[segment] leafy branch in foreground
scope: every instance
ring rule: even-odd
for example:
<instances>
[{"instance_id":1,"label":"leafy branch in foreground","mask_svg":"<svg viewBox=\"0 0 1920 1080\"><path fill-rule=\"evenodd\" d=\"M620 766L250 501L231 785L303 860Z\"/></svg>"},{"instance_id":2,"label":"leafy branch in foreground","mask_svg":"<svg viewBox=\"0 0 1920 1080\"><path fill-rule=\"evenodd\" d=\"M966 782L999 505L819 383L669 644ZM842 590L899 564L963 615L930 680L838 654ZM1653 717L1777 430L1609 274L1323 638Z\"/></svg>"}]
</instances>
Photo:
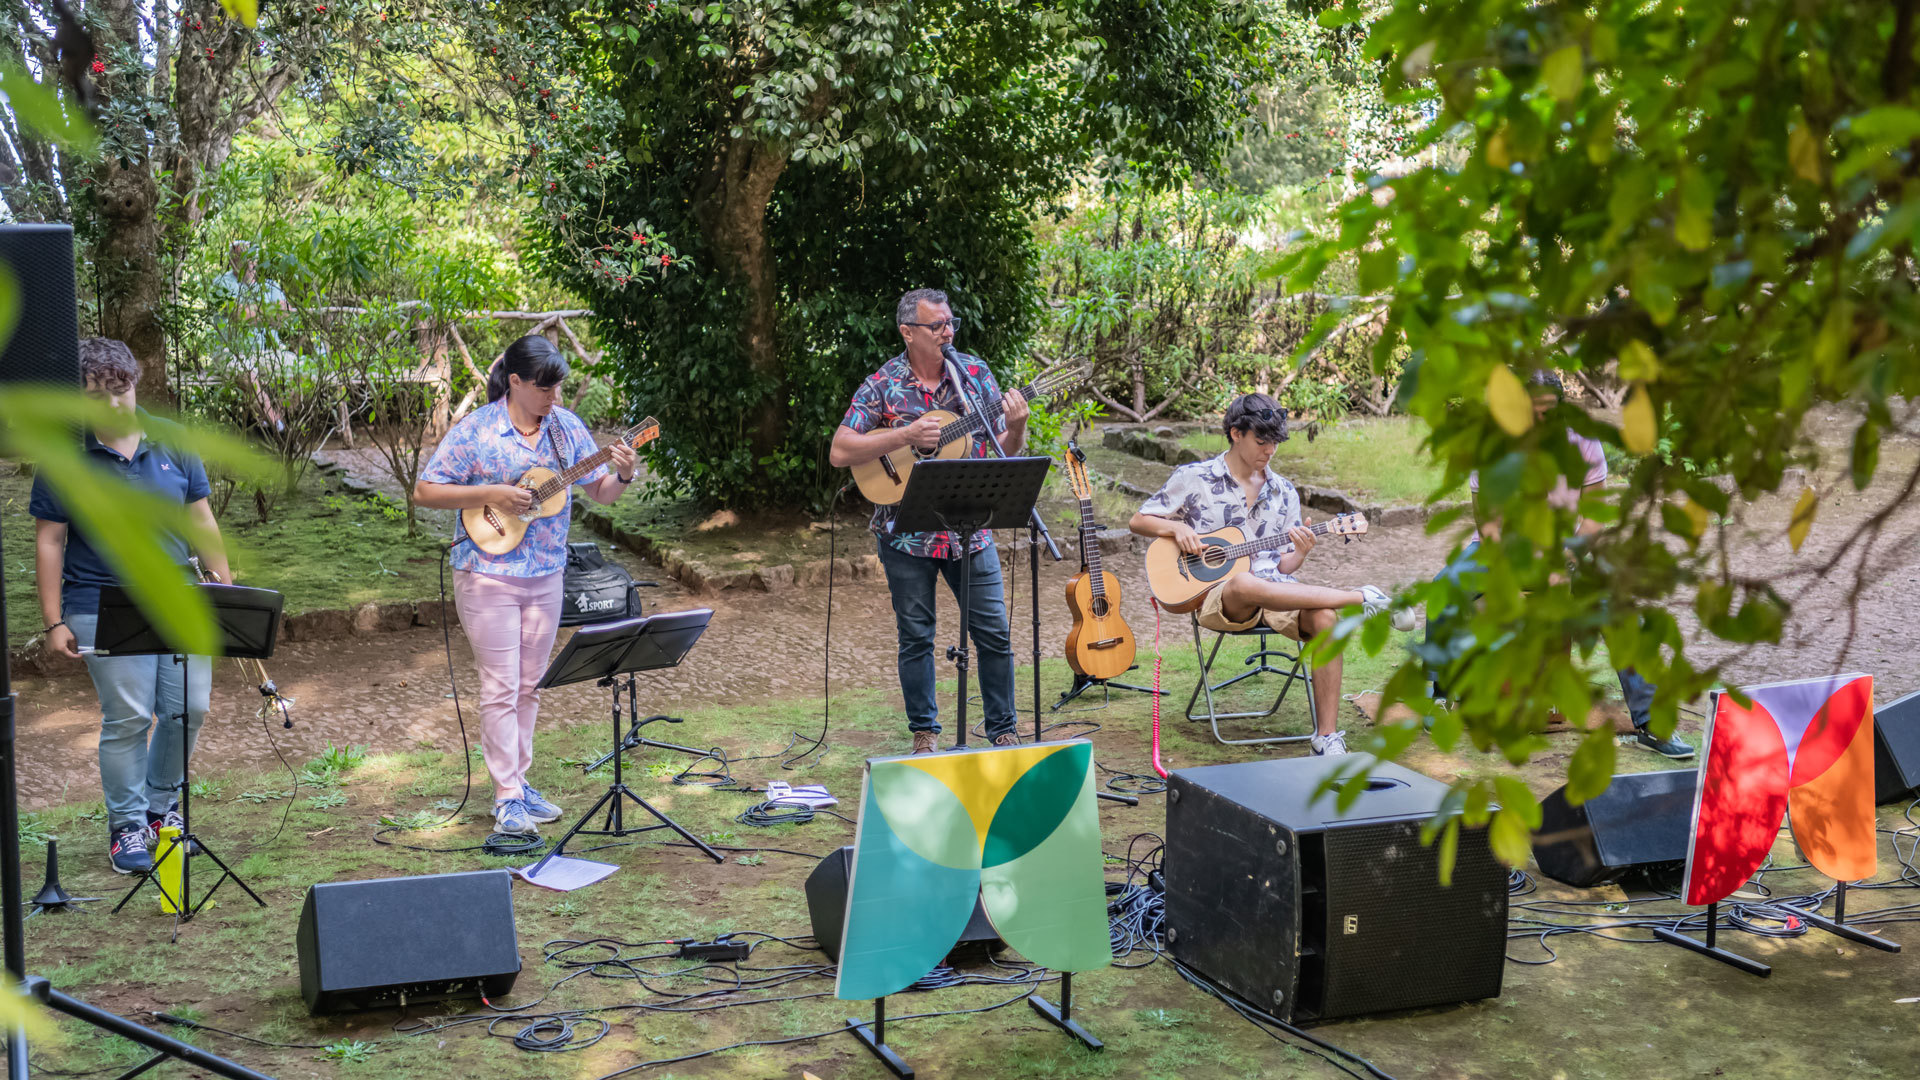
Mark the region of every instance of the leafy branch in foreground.
<instances>
[{"instance_id":1,"label":"leafy branch in foreground","mask_svg":"<svg viewBox=\"0 0 1920 1080\"><path fill-rule=\"evenodd\" d=\"M1422 103L1433 118L1418 138L1419 165L1400 177L1376 176L1338 213L1336 234L1297 252L1288 268L1294 288L1309 288L1336 265L1356 275L1359 293L1389 296L1375 369L1402 343L1410 350L1399 403L1433 428L1429 446L1453 485L1477 468L1482 514L1502 520L1501 538L1406 597L1425 604L1435 631L1394 673L1382 697L1433 715L1431 739L1446 750L1465 740L1519 764L1541 749L1549 710L1586 718L1593 696L1575 661L1606 645L1615 666L1631 666L1658 684L1652 729L1670 732L1680 704L1714 684L1720 668L1691 661L1675 606L1687 603L1705 632L1744 646L1777 641L1792 608L1788 584L1848 569L1867 574L1896 506L1920 484L1920 465L1895 484L1895 498L1817 560L1797 553L1827 496L1808 487L1789 522L1744 559L1736 541L1744 503L1779 488L1789 465L1818 466L1822 452L1804 425L1816 402L1852 405L1847 479L1864 491L1878 472L1880 437L1913 419L1899 401L1918 390L1915 234L1920 228L1920 123L1913 5L1705 0L1680 6L1621 0L1553 7L1511 0L1466 7L1399 1L1375 21L1368 42L1397 101ZM1612 362L1629 387L1618 427L1562 405L1535 422L1530 410L1503 405L1536 369L1597 372ZM1496 850L1511 863L1526 857L1526 826L1539 812L1524 785L1479 779L1455 786L1469 825L1491 819ZM1560 477L1578 486L1584 469L1569 430L1632 454L1625 485L1583 498L1577 514L1605 526L1596 536L1576 536L1576 514L1545 501ZM1615 766L1611 732L1587 733L1567 766L1575 802L1603 791ZM1383 648L1386 627L1354 622L1334 647ZM1382 728L1375 749L1398 754L1422 735L1419 723ZM1432 709L1425 686L1432 675L1450 689L1451 710ZM1326 21L1359 21L1363 5L1353 0Z\"/></svg>"}]
</instances>

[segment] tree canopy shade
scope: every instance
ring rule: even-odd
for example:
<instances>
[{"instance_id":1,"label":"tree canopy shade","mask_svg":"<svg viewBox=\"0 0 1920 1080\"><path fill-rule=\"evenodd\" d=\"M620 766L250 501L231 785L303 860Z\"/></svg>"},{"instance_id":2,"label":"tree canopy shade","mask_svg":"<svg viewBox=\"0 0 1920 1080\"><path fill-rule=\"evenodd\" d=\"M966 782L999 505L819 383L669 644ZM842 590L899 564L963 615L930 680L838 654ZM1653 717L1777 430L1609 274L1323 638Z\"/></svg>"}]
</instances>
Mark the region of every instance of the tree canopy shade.
<instances>
[{"instance_id":1,"label":"tree canopy shade","mask_svg":"<svg viewBox=\"0 0 1920 1080\"><path fill-rule=\"evenodd\" d=\"M817 3L783 0L689 3L594 0L557 12L551 0L538 0L486 45L522 87L517 99L534 121L528 161L543 172L545 257L561 281L587 297L634 396L674 434L653 457L659 475L709 500L756 505L818 501L830 484L823 452L856 381L900 348L892 305L910 287L946 287L967 327L960 347L1002 364L1023 352L1038 306L1030 214L1065 196L1075 178L1098 161L1162 182L1214 163L1250 107L1249 89L1265 70L1272 6L1264 0L1116 0ZM658 258L661 235L676 247Z\"/></svg>"},{"instance_id":2,"label":"tree canopy shade","mask_svg":"<svg viewBox=\"0 0 1920 1080\"><path fill-rule=\"evenodd\" d=\"M1915 234L1920 222L1915 3L1599 0L1591 5L1541 5L1514 0L1443 6L1399 0L1375 22L1368 45L1401 100L1424 100L1437 115L1419 140L1430 166L1375 178L1339 214L1336 235L1304 251L1291 268L1295 285L1309 284L1342 259L1356 268L1360 293L1386 296L1384 351L1403 341L1412 351L1400 389L1403 407L1426 420L1450 486L1477 467L1484 513L1505 522L1500 541L1481 548L1479 568L1416 590L1438 630L1393 676L1384 696L1425 708L1426 674L1437 671L1458 700L1434 719L1432 738L1450 747L1462 734L1519 762L1544 744L1536 737L1549 707L1584 718L1591 691L1568 652L1607 644L1614 665L1635 667L1659 685L1654 727L1671 729L1678 704L1710 686L1717 672L1691 663L1670 605L1688 592L1704 629L1731 642L1776 641L1790 612L1785 580L1830 572L1880 542L1888 514L1873 515L1830 562L1744 577L1729 560L1731 499L1710 473L1749 499L1778 488L1786 468L1818 455L1801 424L1816 401L1855 403L1850 481L1864 489L1876 471L1880 433L1899 419L1889 398L1918 391ZM1618 428L1561 405L1535 423L1522 381L1538 368L1597 370L1615 360L1630 388ZM1580 513L1607 526L1589 541L1573 537L1574 514L1549 507L1544 496L1562 474L1581 482L1569 429L1635 455L1624 487L1584 499ZM1537 810L1521 784L1502 785L1494 841L1510 862L1522 856ZM1569 767L1576 800L1601 790L1614 768L1611 733L1584 739ZM1782 562L1815 525L1824 493L1808 488L1778 544ZM1483 820L1492 788L1481 782L1455 792ZM1382 730L1386 750L1409 746L1419 726ZM1368 625L1359 636L1372 651L1384 645L1384 626ZM1359 20L1363 4L1350 3L1332 19ZM1920 484L1918 473L1901 480L1902 499Z\"/></svg>"}]
</instances>

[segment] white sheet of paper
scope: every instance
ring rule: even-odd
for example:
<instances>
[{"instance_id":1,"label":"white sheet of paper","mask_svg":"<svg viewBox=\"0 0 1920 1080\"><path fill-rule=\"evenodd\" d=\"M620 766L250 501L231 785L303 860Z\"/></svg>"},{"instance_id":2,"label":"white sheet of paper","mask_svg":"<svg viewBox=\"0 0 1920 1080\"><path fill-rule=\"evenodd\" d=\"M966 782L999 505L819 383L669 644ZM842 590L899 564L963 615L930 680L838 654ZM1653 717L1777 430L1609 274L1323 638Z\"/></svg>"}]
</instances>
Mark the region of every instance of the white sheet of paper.
<instances>
[{"instance_id":1,"label":"white sheet of paper","mask_svg":"<svg viewBox=\"0 0 1920 1080\"><path fill-rule=\"evenodd\" d=\"M533 885L555 891L568 892L593 884L612 874L619 868L615 865L596 861L557 856L542 867L537 878L529 876L529 872L538 862L510 870L514 875Z\"/></svg>"}]
</instances>

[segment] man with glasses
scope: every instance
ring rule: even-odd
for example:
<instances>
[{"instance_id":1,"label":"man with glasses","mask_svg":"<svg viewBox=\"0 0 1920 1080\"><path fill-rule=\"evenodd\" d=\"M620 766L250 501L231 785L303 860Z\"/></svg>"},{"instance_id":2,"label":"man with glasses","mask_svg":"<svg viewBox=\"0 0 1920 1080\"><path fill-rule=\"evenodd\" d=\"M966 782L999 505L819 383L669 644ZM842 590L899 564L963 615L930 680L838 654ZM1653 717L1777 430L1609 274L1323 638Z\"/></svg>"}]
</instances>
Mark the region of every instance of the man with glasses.
<instances>
[{"instance_id":1,"label":"man with glasses","mask_svg":"<svg viewBox=\"0 0 1920 1080\"><path fill-rule=\"evenodd\" d=\"M1340 608L1359 604L1369 617L1389 607L1389 598L1372 584L1353 590L1303 584L1293 577L1314 546L1315 536L1305 525L1296 488L1268 467L1279 442L1288 438L1285 411L1268 395L1256 393L1239 396L1226 410L1222 426L1230 447L1218 457L1177 467L1159 492L1147 500L1129 522L1132 532L1151 538L1170 537L1187 555L1201 554L1200 536L1231 526L1242 529L1250 541L1285 533L1295 546L1284 555L1273 548L1254 554L1249 572L1233 576L1207 594L1196 616L1202 627L1224 633L1248 630L1260 624L1300 642L1333 628ZM1314 755L1340 755L1348 752L1343 733L1338 728L1342 664L1337 656L1316 671L1312 687L1317 726L1309 742ZM1391 614L1395 630L1412 630L1413 612L1401 609Z\"/></svg>"},{"instance_id":2,"label":"man with glasses","mask_svg":"<svg viewBox=\"0 0 1920 1080\"><path fill-rule=\"evenodd\" d=\"M990 532L976 533L969 551L960 553L955 532L900 533L894 530L894 507L876 506L871 523L890 588L898 635L898 670L915 754L935 751L940 728L934 692L935 585L942 576L959 601L960 558L971 559L969 631L978 659L985 732L995 746L1018 745L1013 698L1013 661L1000 564ZM983 360L961 353L951 371L941 355L959 328L944 291L918 288L900 297L895 317L906 348L861 383L834 437L828 459L835 468L870 462L907 446L930 451L938 445L940 423L924 414L938 409L964 415L977 405L996 413L989 426L1004 453L1017 455L1024 441L1028 407L1022 395L1002 392ZM969 456L994 456L981 435L969 437Z\"/></svg>"},{"instance_id":3,"label":"man with glasses","mask_svg":"<svg viewBox=\"0 0 1920 1080\"><path fill-rule=\"evenodd\" d=\"M65 508L42 476L34 480L28 509L36 522L36 583L43 614L47 649L70 658L84 659L96 689L102 715L98 754L108 822L110 864L118 873L144 873L152 868L150 846L154 827L181 826L176 794L184 771L181 725L184 712L188 740L195 738L210 704L211 658L195 655L183 666L169 656L93 656L101 587L120 582L81 529L71 523ZM204 466L196 456L177 448L179 426L138 409L134 398L139 366L125 343L92 337L78 343L86 395L108 405L114 420L85 434L85 451L92 465L143 492L184 506L198 533L195 540L204 564L223 581L232 580L217 524L208 502L210 490ZM169 532L160 536L163 547L186 575L188 539Z\"/></svg>"}]
</instances>

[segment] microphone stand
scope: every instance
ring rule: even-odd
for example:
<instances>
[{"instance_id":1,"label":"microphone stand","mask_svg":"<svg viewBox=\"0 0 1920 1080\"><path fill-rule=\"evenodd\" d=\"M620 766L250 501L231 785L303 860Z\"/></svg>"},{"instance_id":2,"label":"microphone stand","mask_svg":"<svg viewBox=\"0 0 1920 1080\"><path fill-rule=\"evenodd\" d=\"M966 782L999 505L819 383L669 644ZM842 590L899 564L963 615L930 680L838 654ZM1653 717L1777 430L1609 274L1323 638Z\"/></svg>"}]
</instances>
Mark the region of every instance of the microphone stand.
<instances>
[{"instance_id":1,"label":"microphone stand","mask_svg":"<svg viewBox=\"0 0 1920 1080\"><path fill-rule=\"evenodd\" d=\"M1034 704L1034 739L1037 743L1041 738L1040 617L1038 568L1040 545L1044 543L1053 561L1061 561L1063 557L1036 507L1029 513L1029 552ZM986 440L994 456L1005 458L1005 453L991 424L991 415L970 390L959 369L957 352L950 343L942 347L943 362L959 394L970 410L987 416Z\"/></svg>"}]
</instances>

